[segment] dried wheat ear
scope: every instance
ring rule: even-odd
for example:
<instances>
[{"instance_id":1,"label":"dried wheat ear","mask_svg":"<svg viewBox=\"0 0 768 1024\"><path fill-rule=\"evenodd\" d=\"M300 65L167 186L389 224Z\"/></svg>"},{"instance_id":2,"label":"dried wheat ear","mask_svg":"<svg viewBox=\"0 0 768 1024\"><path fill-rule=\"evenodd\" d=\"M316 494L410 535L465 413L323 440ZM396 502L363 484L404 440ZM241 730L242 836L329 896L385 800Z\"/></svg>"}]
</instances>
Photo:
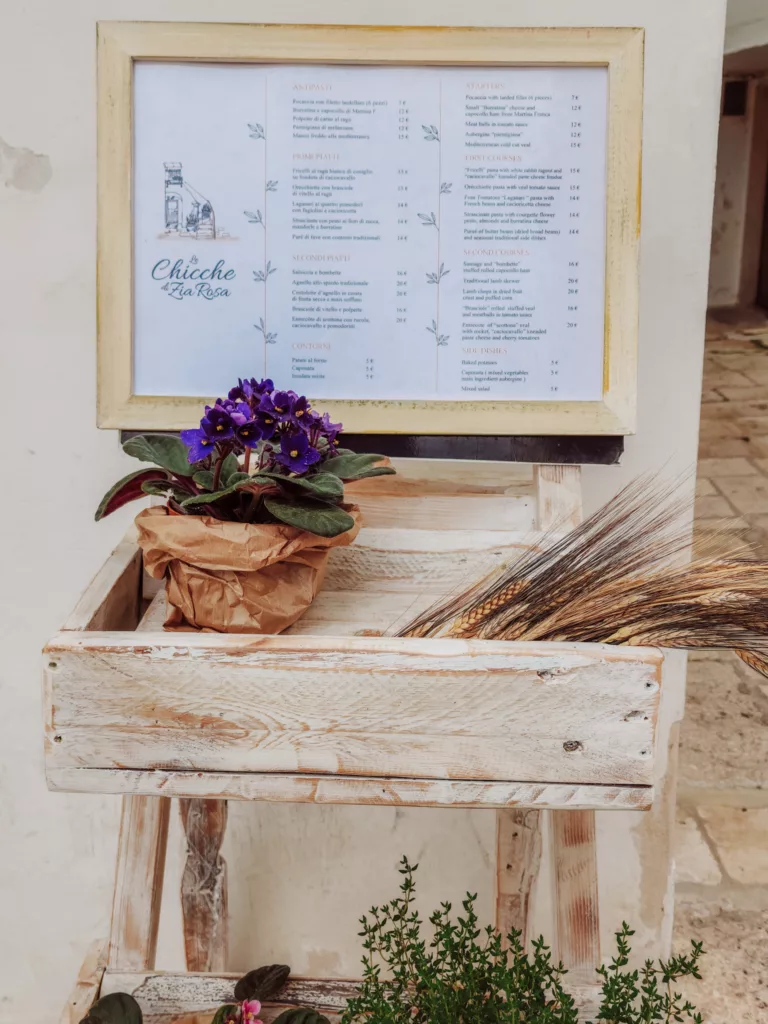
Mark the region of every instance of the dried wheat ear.
<instances>
[{"instance_id":1,"label":"dried wheat ear","mask_svg":"<svg viewBox=\"0 0 768 1024\"><path fill-rule=\"evenodd\" d=\"M515 560L423 612L396 634L402 636L603 643L691 649L730 648L747 664L768 677L768 561L752 557L742 545L736 546L724 533L710 542L708 551L689 560L692 498L679 496L681 483L647 475L634 481L574 530L565 534L556 526Z\"/></svg>"}]
</instances>

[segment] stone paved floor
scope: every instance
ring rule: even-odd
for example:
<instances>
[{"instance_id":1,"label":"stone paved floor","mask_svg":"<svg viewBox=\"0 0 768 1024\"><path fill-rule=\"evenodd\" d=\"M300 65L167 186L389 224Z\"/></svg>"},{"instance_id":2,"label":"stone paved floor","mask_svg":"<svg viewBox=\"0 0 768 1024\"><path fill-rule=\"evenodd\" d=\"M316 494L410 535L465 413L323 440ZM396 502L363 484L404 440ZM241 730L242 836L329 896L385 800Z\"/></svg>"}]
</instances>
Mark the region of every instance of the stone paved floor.
<instances>
[{"instance_id":1,"label":"stone paved floor","mask_svg":"<svg viewBox=\"0 0 768 1024\"><path fill-rule=\"evenodd\" d=\"M692 654L689 665L686 716L682 727L680 780L678 796L676 936L682 947L691 936L702 940L709 951L704 964L705 980L688 991L710 1024L768 1024L768 682L726 652ZM703 540L722 525L768 557L768 320L762 312L716 313L708 323L702 402L696 512L696 537Z\"/></svg>"}]
</instances>

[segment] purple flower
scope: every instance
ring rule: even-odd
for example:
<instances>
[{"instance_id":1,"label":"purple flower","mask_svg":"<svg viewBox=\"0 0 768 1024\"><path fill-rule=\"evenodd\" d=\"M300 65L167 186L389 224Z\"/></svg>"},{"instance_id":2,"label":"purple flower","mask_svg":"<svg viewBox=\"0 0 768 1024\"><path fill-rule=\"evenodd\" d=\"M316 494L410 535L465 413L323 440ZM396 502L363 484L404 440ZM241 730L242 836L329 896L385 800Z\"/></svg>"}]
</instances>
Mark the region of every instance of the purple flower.
<instances>
[{"instance_id":1,"label":"purple flower","mask_svg":"<svg viewBox=\"0 0 768 1024\"><path fill-rule=\"evenodd\" d=\"M216 437L212 436L205 427L201 425L198 429L181 430L181 439L185 445L189 448L188 459L189 463L195 463L204 459L213 452L216 442ZM205 422L201 420L201 424Z\"/></svg>"},{"instance_id":2,"label":"purple flower","mask_svg":"<svg viewBox=\"0 0 768 1024\"><path fill-rule=\"evenodd\" d=\"M320 460L321 456L319 452L311 446L305 433L298 434L283 434L281 438L281 451L276 457L276 461L296 474L302 474L312 465Z\"/></svg>"},{"instance_id":3,"label":"purple flower","mask_svg":"<svg viewBox=\"0 0 768 1024\"><path fill-rule=\"evenodd\" d=\"M274 389L274 384L272 380L268 378L263 379L258 383L255 378L251 378L249 382L253 395L257 396L261 396L267 393L271 393Z\"/></svg>"},{"instance_id":4,"label":"purple flower","mask_svg":"<svg viewBox=\"0 0 768 1024\"><path fill-rule=\"evenodd\" d=\"M261 432L261 438L266 441L273 436L277 428L277 417L272 413L258 411L255 418Z\"/></svg>"},{"instance_id":5,"label":"purple flower","mask_svg":"<svg viewBox=\"0 0 768 1024\"><path fill-rule=\"evenodd\" d=\"M306 397L302 396L294 398L291 409L290 418L295 425L308 431L311 427L313 418L311 414L311 408Z\"/></svg>"},{"instance_id":6,"label":"purple flower","mask_svg":"<svg viewBox=\"0 0 768 1024\"><path fill-rule=\"evenodd\" d=\"M206 407L206 414L201 423L201 427L220 440L231 437L234 431L234 426L232 418L229 411L224 407L222 402L219 399L213 407Z\"/></svg>"},{"instance_id":7,"label":"purple flower","mask_svg":"<svg viewBox=\"0 0 768 1024\"><path fill-rule=\"evenodd\" d=\"M341 432L344 426L340 423L332 423L329 415L326 411L319 420L319 425L323 433L328 437L329 443L334 444L337 437Z\"/></svg>"},{"instance_id":8,"label":"purple flower","mask_svg":"<svg viewBox=\"0 0 768 1024\"><path fill-rule=\"evenodd\" d=\"M246 447L252 448L257 446L263 435L260 425L256 419L249 419L237 426L235 432L236 438Z\"/></svg>"},{"instance_id":9,"label":"purple flower","mask_svg":"<svg viewBox=\"0 0 768 1024\"><path fill-rule=\"evenodd\" d=\"M249 405L245 403L239 403L233 408L228 410L236 430L240 426L252 419L252 414Z\"/></svg>"},{"instance_id":10,"label":"purple flower","mask_svg":"<svg viewBox=\"0 0 768 1024\"><path fill-rule=\"evenodd\" d=\"M295 402L298 396L292 391L274 391L271 397L272 409L279 417L290 417Z\"/></svg>"}]
</instances>

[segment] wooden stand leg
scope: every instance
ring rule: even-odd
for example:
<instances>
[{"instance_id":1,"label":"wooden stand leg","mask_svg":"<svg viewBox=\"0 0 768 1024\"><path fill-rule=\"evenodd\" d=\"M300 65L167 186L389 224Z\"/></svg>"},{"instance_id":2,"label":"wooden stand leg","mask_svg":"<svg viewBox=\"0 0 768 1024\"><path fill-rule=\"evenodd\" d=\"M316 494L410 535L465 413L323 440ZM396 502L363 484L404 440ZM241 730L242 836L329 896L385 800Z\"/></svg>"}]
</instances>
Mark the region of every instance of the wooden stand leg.
<instances>
[{"instance_id":1,"label":"wooden stand leg","mask_svg":"<svg viewBox=\"0 0 768 1024\"><path fill-rule=\"evenodd\" d=\"M79 1024L98 997L100 988L106 965L108 943L102 939L94 942L90 947L83 962L75 985L61 1015L59 1024Z\"/></svg>"},{"instance_id":2,"label":"wooden stand leg","mask_svg":"<svg viewBox=\"0 0 768 1024\"><path fill-rule=\"evenodd\" d=\"M497 812L497 889L496 926L504 938L514 929L522 933L521 941L524 947L529 939L530 899L533 884L538 874L541 858L542 845L540 812L536 810L515 809Z\"/></svg>"},{"instance_id":3,"label":"wooden stand leg","mask_svg":"<svg viewBox=\"0 0 768 1024\"><path fill-rule=\"evenodd\" d=\"M540 868L542 847L540 811L511 809L497 812L497 869L496 926L505 936L512 927L522 932L524 943L530 936L531 891ZM534 469L538 512L538 529L547 530L557 526L568 530L578 525L582 517L581 494L581 470L579 466L540 465ZM561 956L568 962L568 940L561 926L558 913L558 935ZM559 829L554 829L555 864L562 839ZM566 820L572 813L577 817L583 812L557 812L557 817ZM567 894L567 885L562 892Z\"/></svg>"},{"instance_id":4,"label":"wooden stand leg","mask_svg":"<svg viewBox=\"0 0 768 1024\"><path fill-rule=\"evenodd\" d=\"M166 797L127 796L123 798L108 963L109 970L145 971L154 968L165 863L170 803Z\"/></svg>"},{"instance_id":5,"label":"wooden stand leg","mask_svg":"<svg viewBox=\"0 0 768 1024\"><path fill-rule=\"evenodd\" d=\"M574 975L582 974L582 981L595 983L594 969L600 962L599 924L595 816L593 811L559 811L551 813L552 848L558 955ZM582 519L580 476L580 467L538 466L536 476L539 508L540 526L546 529L558 523L575 528Z\"/></svg>"},{"instance_id":6,"label":"wooden stand leg","mask_svg":"<svg viewBox=\"0 0 768 1024\"><path fill-rule=\"evenodd\" d=\"M227 886L226 863L220 853L227 822L227 801L212 799L180 799L180 808L187 844L187 857L181 885L181 896L184 927L184 939L187 970L197 972L220 972L226 970L227 950Z\"/></svg>"},{"instance_id":7,"label":"wooden stand leg","mask_svg":"<svg viewBox=\"0 0 768 1024\"><path fill-rule=\"evenodd\" d=\"M558 952L576 982L596 983L595 968L600 962L600 954L595 817L594 811L553 811L551 817Z\"/></svg>"}]
</instances>

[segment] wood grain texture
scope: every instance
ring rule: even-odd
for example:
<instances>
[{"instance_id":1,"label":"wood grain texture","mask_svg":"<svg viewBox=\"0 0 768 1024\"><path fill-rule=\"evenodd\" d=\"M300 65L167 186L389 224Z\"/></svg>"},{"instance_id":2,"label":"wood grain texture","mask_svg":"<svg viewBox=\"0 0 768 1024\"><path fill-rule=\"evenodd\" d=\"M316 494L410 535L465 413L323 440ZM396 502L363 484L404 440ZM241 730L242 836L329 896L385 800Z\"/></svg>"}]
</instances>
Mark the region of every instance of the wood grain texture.
<instances>
[{"instance_id":1,"label":"wood grain texture","mask_svg":"<svg viewBox=\"0 0 768 1024\"><path fill-rule=\"evenodd\" d=\"M524 945L531 936L532 893L540 872L542 860L542 821L540 811L529 807L524 810L512 809L500 811L497 815L496 886L496 926L504 937L513 929L520 932ZM581 519L581 471L579 466L538 465L533 468L533 479L536 501L538 531L550 531L558 527L566 531L575 527Z\"/></svg>"},{"instance_id":2,"label":"wood grain texture","mask_svg":"<svg viewBox=\"0 0 768 1024\"><path fill-rule=\"evenodd\" d=\"M541 861L542 843L540 810L526 804L524 809L513 809L499 812L497 816L496 926L505 939L513 929L521 933L521 941L525 947L529 939L530 904L533 885L537 878Z\"/></svg>"},{"instance_id":3,"label":"wood grain texture","mask_svg":"<svg viewBox=\"0 0 768 1024\"><path fill-rule=\"evenodd\" d=\"M139 611L142 565L141 552L135 541L132 530L114 550L89 585L61 628L65 630L134 630L139 620Z\"/></svg>"},{"instance_id":4,"label":"wood grain texture","mask_svg":"<svg viewBox=\"0 0 768 1024\"><path fill-rule=\"evenodd\" d=\"M139 796L123 796L108 962L111 969L132 970L148 970L154 967L162 893L169 819L170 801L164 798Z\"/></svg>"},{"instance_id":5,"label":"wood grain texture","mask_svg":"<svg viewBox=\"0 0 768 1024\"><path fill-rule=\"evenodd\" d=\"M557 811L551 815L550 827L554 884L556 928L558 954L572 973L583 981L594 981L594 967L601 962L598 903L597 846L594 811L584 810ZM560 525L574 529L582 520L581 472L579 467L540 466L535 474L539 503L540 527Z\"/></svg>"},{"instance_id":6,"label":"wood grain texture","mask_svg":"<svg viewBox=\"0 0 768 1024\"><path fill-rule=\"evenodd\" d=\"M71 633L60 633L46 648L48 710L46 757L49 768L68 767L257 772L269 771L416 778L649 785L653 776L653 745L661 656L656 650L588 645L368 637L258 636L171 633Z\"/></svg>"},{"instance_id":7,"label":"wood grain texture","mask_svg":"<svg viewBox=\"0 0 768 1024\"><path fill-rule=\"evenodd\" d=\"M581 981L594 978L595 965L601 963L598 900L597 851L594 810L553 812L551 819L555 888L555 899L558 951L572 976Z\"/></svg>"},{"instance_id":8,"label":"wood grain texture","mask_svg":"<svg viewBox=\"0 0 768 1024\"><path fill-rule=\"evenodd\" d=\"M179 804L186 845L186 859L180 887L185 955L188 971L222 971L227 966L228 926L227 870L220 852L227 824L227 801L210 799L182 799ZM137 629L140 634L151 628L151 615L149 611L142 619ZM158 800L168 804L168 800L158 796Z\"/></svg>"},{"instance_id":9,"label":"wood grain texture","mask_svg":"<svg viewBox=\"0 0 768 1024\"><path fill-rule=\"evenodd\" d=\"M189 971L220 971L225 969L227 963L228 933L227 865L220 853L227 822L227 804L225 800L203 799L181 799L180 808L187 847L186 861L181 883L181 897L186 965Z\"/></svg>"},{"instance_id":10,"label":"wood grain texture","mask_svg":"<svg viewBox=\"0 0 768 1024\"><path fill-rule=\"evenodd\" d=\"M93 941L87 952L74 986L60 1017L60 1024L79 1024L99 995L108 955L108 941L103 939Z\"/></svg>"},{"instance_id":11,"label":"wood grain texture","mask_svg":"<svg viewBox=\"0 0 768 1024\"><path fill-rule=\"evenodd\" d=\"M48 785L52 791L103 793L124 793L160 796L301 803L389 806L454 807L516 807L550 809L561 808L621 810L648 810L655 794L651 786L572 785L568 784L387 778L280 773L253 773L152 770L74 768L48 769Z\"/></svg>"},{"instance_id":12,"label":"wood grain texture","mask_svg":"<svg viewBox=\"0 0 768 1024\"><path fill-rule=\"evenodd\" d=\"M372 492L354 494L354 499L361 509L365 526L377 528L410 528L439 531L443 530L530 531L534 525L534 501L530 495L478 494L445 495L432 494L396 497L397 496Z\"/></svg>"},{"instance_id":13,"label":"wood grain texture","mask_svg":"<svg viewBox=\"0 0 768 1024\"><path fill-rule=\"evenodd\" d=\"M98 26L98 422L101 427L177 429L195 425L203 397L134 396L132 385L132 62L140 59L221 62L355 63L389 65L586 65L607 67L609 80L606 200L606 280L603 400L584 402L337 401L322 403L333 418L342 420L350 433L390 432L396 420L400 432L412 434L547 435L628 434L635 430L638 285L638 256L643 77L643 29L630 28L475 28L248 25L118 22L101 22Z\"/></svg>"}]
</instances>

